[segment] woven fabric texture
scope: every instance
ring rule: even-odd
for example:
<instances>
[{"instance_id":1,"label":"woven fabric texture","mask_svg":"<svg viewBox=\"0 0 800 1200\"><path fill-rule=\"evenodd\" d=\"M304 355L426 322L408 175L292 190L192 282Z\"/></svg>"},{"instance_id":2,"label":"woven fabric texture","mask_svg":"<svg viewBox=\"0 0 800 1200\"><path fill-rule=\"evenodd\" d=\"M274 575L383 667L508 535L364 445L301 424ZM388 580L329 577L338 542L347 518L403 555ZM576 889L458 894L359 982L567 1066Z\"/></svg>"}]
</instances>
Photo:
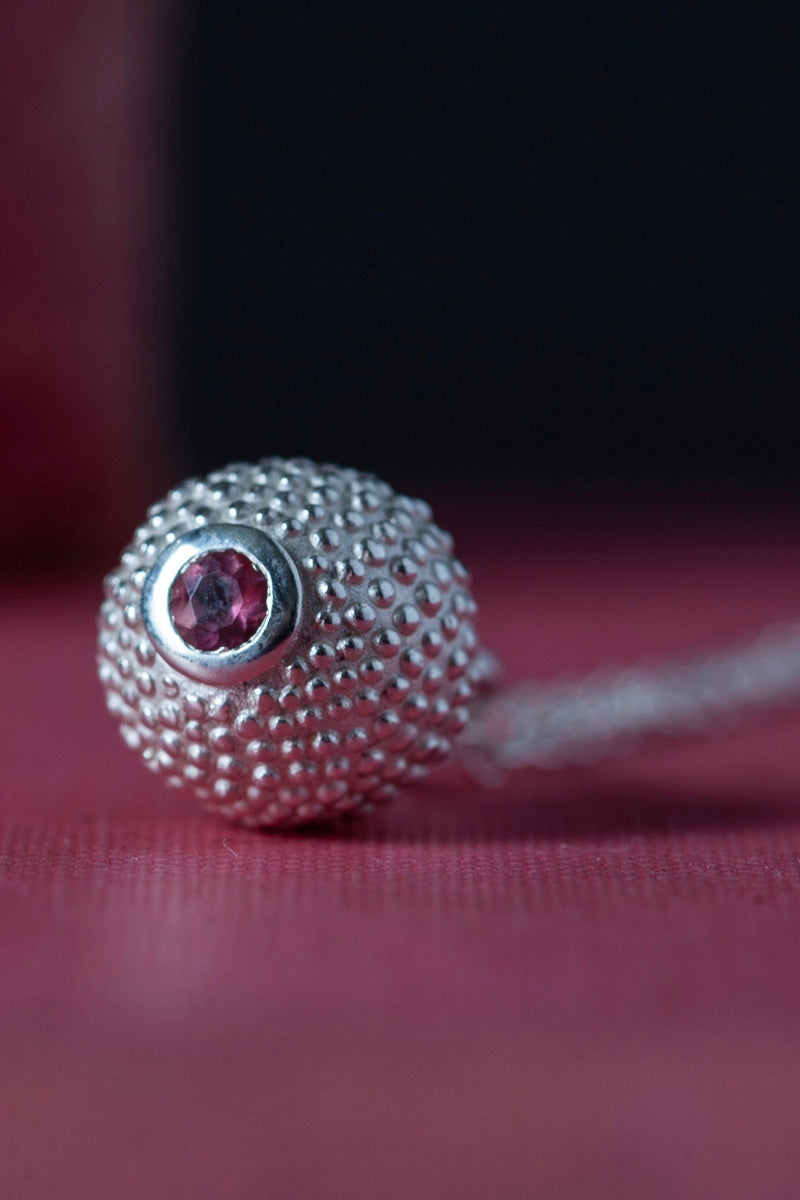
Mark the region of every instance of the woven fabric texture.
<instances>
[{"instance_id":1,"label":"woven fabric texture","mask_svg":"<svg viewBox=\"0 0 800 1200\"><path fill-rule=\"evenodd\" d=\"M162 789L118 740L92 672L96 581L42 579L3 594L0 627L2 778L0 785L0 1194L5 1197L141 1200L142 1196L209 1198L506 1197L794 1199L800 1185L800 716L792 713L709 740L653 744L635 758L549 775L525 773L492 790L444 779L351 826L321 833L261 835L230 828ZM690 504L679 517L642 500L635 519L597 504L564 516L499 498L509 515L505 535L453 511L483 610L482 632L517 677L552 675L723 642L795 613L800 593L799 521L774 508L746 516Z\"/></svg>"}]
</instances>

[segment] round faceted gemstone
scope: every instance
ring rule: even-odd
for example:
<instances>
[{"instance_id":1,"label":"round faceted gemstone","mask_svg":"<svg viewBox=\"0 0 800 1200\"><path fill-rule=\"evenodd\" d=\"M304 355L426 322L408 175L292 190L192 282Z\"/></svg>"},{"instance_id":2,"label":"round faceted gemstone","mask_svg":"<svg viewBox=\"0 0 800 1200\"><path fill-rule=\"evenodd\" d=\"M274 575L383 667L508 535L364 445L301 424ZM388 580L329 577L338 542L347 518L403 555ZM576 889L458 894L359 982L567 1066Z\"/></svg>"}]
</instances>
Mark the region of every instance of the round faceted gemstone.
<instances>
[{"instance_id":1,"label":"round faceted gemstone","mask_svg":"<svg viewBox=\"0 0 800 1200\"><path fill-rule=\"evenodd\" d=\"M169 611L173 626L186 644L202 651L228 650L237 648L249 641L261 627L267 612L267 580L262 571L243 553L230 549L206 553L189 563L176 578L170 590Z\"/></svg>"}]
</instances>

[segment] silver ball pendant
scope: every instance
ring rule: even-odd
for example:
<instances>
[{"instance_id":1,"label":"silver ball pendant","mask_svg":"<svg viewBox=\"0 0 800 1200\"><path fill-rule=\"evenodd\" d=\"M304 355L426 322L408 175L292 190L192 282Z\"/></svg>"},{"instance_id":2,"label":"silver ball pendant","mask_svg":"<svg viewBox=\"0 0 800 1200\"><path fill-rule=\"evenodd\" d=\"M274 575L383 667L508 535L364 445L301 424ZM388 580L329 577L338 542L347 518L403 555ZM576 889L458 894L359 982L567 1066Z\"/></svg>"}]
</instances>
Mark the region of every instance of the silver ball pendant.
<instances>
[{"instance_id":1,"label":"silver ball pendant","mask_svg":"<svg viewBox=\"0 0 800 1200\"><path fill-rule=\"evenodd\" d=\"M399 787L419 780L448 755L453 741L468 723L479 672L474 603L466 570L452 554L452 538L433 523L427 503L400 495L371 475L305 460L269 458L252 465L238 463L175 488L154 507L108 578L100 617L98 663L108 707L119 722L123 738L170 787L188 789L208 808L248 827L295 827L365 810L391 799Z\"/></svg>"}]
</instances>

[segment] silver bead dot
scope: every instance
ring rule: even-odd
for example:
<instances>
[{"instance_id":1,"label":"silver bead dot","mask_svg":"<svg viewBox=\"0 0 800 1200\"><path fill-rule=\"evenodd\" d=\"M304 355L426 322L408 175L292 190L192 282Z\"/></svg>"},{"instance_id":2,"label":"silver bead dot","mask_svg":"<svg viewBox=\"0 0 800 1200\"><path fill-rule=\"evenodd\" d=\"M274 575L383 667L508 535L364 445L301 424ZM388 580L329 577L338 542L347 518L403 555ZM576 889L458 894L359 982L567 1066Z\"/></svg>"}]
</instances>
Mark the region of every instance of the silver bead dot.
<instances>
[{"instance_id":1,"label":"silver bead dot","mask_svg":"<svg viewBox=\"0 0 800 1200\"><path fill-rule=\"evenodd\" d=\"M418 569L417 565L409 555L403 555L393 559L390 565L391 572L400 584L409 585L414 583L418 576Z\"/></svg>"},{"instance_id":2,"label":"silver bead dot","mask_svg":"<svg viewBox=\"0 0 800 1200\"><path fill-rule=\"evenodd\" d=\"M414 605L408 604L404 604L397 607L393 613L393 620L394 624L400 633L407 636L416 632L422 620L420 612Z\"/></svg>"},{"instance_id":3,"label":"silver bead dot","mask_svg":"<svg viewBox=\"0 0 800 1200\"><path fill-rule=\"evenodd\" d=\"M363 603L358 603L346 609L344 614L346 623L353 629L360 633L369 631L374 627L376 620L376 615L375 611L369 604Z\"/></svg>"},{"instance_id":4,"label":"silver bead dot","mask_svg":"<svg viewBox=\"0 0 800 1200\"><path fill-rule=\"evenodd\" d=\"M381 631L373 636L372 640L372 644L376 652L383 658L390 658L397 655L403 643L403 639L397 631L392 629L387 629Z\"/></svg>"}]
</instances>

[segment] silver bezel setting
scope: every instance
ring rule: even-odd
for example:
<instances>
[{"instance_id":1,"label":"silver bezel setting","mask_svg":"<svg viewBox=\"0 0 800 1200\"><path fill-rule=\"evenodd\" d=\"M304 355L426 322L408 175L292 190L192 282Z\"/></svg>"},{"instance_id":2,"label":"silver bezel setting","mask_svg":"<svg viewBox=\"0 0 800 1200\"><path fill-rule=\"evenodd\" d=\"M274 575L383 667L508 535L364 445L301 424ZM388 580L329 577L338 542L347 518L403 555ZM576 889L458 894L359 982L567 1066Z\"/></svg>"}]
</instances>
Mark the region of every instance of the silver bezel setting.
<instances>
[{"instance_id":1,"label":"silver bezel setting","mask_svg":"<svg viewBox=\"0 0 800 1200\"><path fill-rule=\"evenodd\" d=\"M208 684L233 684L246 681L268 669L283 652L297 626L301 609L301 585L294 563L279 543L264 532L245 525L213 524L179 535L161 554L147 576L142 593L142 615L146 630L158 653L172 666L191 678ZM267 579L267 599L265 620L250 640L235 649L205 651L189 646L174 627L169 610L170 589L181 571L193 561L206 553L229 549L244 553Z\"/></svg>"}]
</instances>

